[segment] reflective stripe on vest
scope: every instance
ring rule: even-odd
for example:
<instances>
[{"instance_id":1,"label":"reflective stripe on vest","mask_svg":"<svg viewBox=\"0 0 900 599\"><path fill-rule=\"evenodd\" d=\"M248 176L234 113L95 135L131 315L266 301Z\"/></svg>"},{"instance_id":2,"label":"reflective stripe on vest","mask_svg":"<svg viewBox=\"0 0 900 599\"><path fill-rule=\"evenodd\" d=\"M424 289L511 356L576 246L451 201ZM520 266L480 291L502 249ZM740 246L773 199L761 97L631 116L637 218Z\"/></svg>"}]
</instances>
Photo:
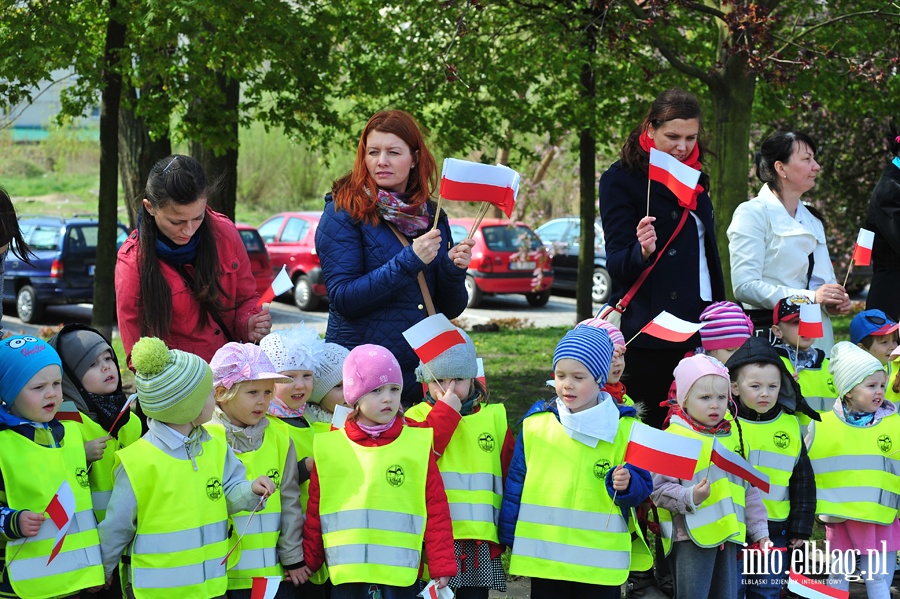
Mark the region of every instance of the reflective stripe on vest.
<instances>
[{"instance_id":1,"label":"reflective stripe on vest","mask_svg":"<svg viewBox=\"0 0 900 599\"><path fill-rule=\"evenodd\" d=\"M770 489L768 493L760 490L760 494L767 511L769 521L787 521L790 512L789 489L789 482L799 458L803 441L799 422L796 416L783 412L770 421L761 422L751 421L740 418L745 445L749 446L748 461L770 477Z\"/></svg>"},{"instance_id":2,"label":"reflective stripe on vest","mask_svg":"<svg viewBox=\"0 0 900 599\"><path fill-rule=\"evenodd\" d=\"M510 564L510 574L569 580L588 584L619 585L626 581L631 561L632 538L620 508L614 505L606 487L606 475L609 469L621 464L634 418L621 418L613 443L600 441L595 449L569 438L553 412L532 414L524 420L521 433L527 471L523 487Z\"/></svg>"},{"instance_id":3,"label":"reflective stripe on vest","mask_svg":"<svg viewBox=\"0 0 900 599\"><path fill-rule=\"evenodd\" d=\"M228 529L227 522L221 521L191 529L167 533L144 533L135 537L132 548L135 553L146 554L165 554L174 550L185 551L199 549L207 544L219 542L226 538Z\"/></svg>"},{"instance_id":4,"label":"reflective stripe on vest","mask_svg":"<svg viewBox=\"0 0 900 599\"><path fill-rule=\"evenodd\" d=\"M417 578L427 517L425 489L433 438L432 429L404 427L398 437L386 445L365 447L351 441L343 430L314 435L314 455L320 483L320 516L326 563L333 583L361 582L409 587Z\"/></svg>"},{"instance_id":5,"label":"reflective stripe on vest","mask_svg":"<svg viewBox=\"0 0 900 599\"><path fill-rule=\"evenodd\" d=\"M191 596L204 597L209 595L173 595L173 591L189 588L200 588L208 585L209 581L218 580L225 581L226 573L226 564L221 564L223 556L216 558L212 558L201 563L157 569L133 568L132 573L132 582L133 588L141 590L135 592L136 597L152 596L157 597Z\"/></svg>"}]
</instances>

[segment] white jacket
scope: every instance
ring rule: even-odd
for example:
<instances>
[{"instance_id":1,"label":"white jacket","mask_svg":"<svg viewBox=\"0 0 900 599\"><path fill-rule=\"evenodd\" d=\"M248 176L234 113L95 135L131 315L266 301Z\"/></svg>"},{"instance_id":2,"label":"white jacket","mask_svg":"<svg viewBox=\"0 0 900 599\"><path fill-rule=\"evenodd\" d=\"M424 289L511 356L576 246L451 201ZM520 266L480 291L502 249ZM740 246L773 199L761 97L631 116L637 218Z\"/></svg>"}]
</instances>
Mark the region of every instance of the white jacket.
<instances>
[{"instance_id":1,"label":"white jacket","mask_svg":"<svg viewBox=\"0 0 900 599\"><path fill-rule=\"evenodd\" d=\"M727 231L733 292L736 299L746 309L773 309L779 300L790 295L801 294L815 301L815 289L823 283L836 283L836 278L828 251L823 224L800 202L795 217L791 217L781 202L765 184L758 196L737 206ZM833 344L833 335L829 315L822 310L825 337L817 341L816 346L828 352ZM811 285L807 281L810 253L815 257Z\"/></svg>"}]
</instances>

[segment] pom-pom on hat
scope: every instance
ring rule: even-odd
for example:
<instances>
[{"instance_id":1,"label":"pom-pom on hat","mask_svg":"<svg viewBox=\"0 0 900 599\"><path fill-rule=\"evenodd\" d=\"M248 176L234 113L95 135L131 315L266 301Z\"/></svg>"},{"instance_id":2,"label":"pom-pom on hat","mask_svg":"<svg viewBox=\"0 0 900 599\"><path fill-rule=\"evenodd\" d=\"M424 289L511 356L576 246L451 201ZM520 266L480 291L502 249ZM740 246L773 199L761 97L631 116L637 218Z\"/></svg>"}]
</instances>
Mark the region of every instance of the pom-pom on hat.
<instances>
[{"instance_id":1,"label":"pom-pom on hat","mask_svg":"<svg viewBox=\"0 0 900 599\"><path fill-rule=\"evenodd\" d=\"M850 341L855 344L861 343L866 336L883 336L897 331L900 325L888 317L882 310L876 309L869 309L859 313L852 319L849 330L850 336Z\"/></svg>"},{"instance_id":2,"label":"pom-pom on hat","mask_svg":"<svg viewBox=\"0 0 900 599\"><path fill-rule=\"evenodd\" d=\"M317 367L314 372L314 385L307 402L318 404L328 393L333 388L343 380L343 362L351 351L338 344L325 342L322 356Z\"/></svg>"},{"instance_id":3,"label":"pom-pom on hat","mask_svg":"<svg viewBox=\"0 0 900 599\"><path fill-rule=\"evenodd\" d=\"M62 377L62 365L59 355L53 347L37 337L19 335L0 340L0 399L9 406L13 404L20 392L37 373L48 366L54 365L59 368L60 377Z\"/></svg>"},{"instance_id":4,"label":"pom-pom on hat","mask_svg":"<svg viewBox=\"0 0 900 599\"><path fill-rule=\"evenodd\" d=\"M395 357L387 348L372 344L363 344L350 351L343 364L344 400L350 406L354 406L362 396L379 387L386 384L392 384L403 385L403 378L401 368Z\"/></svg>"},{"instance_id":5,"label":"pom-pom on hat","mask_svg":"<svg viewBox=\"0 0 900 599\"><path fill-rule=\"evenodd\" d=\"M426 383L444 379L471 379L477 377L477 366L475 346L469 336L462 329L457 328L466 343L453 345L424 365L421 361L415 371L416 381Z\"/></svg>"},{"instance_id":6,"label":"pom-pom on hat","mask_svg":"<svg viewBox=\"0 0 900 599\"><path fill-rule=\"evenodd\" d=\"M626 346L626 341L620 329L608 321L600 318L590 318L579 323L575 326L591 326L605 330L614 346Z\"/></svg>"},{"instance_id":7,"label":"pom-pom on hat","mask_svg":"<svg viewBox=\"0 0 900 599\"><path fill-rule=\"evenodd\" d=\"M233 385L246 381L263 380L272 380L277 383L291 383L292 379L277 373L270 360L260 347L249 343L228 342L216 352L210 363L215 388L221 386L227 389L231 389Z\"/></svg>"},{"instance_id":8,"label":"pom-pom on hat","mask_svg":"<svg viewBox=\"0 0 900 599\"><path fill-rule=\"evenodd\" d=\"M131 359L135 370L135 382L139 402L144 414L163 423L178 424L187 424L193 422L202 412L206 402L213 389L213 376L209 365L201 358L193 354L168 348L162 340L154 337L146 337L139 340L132 349Z\"/></svg>"},{"instance_id":9,"label":"pom-pom on hat","mask_svg":"<svg viewBox=\"0 0 900 599\"><path fill-rule=\"evenodd\" d=\"M717 358L704 354L696 354L680 361L673 372L676 386L676 400L679 406L683 407L691 386L700 378L707 375L723 377L730 394L730 377L727 369Z\"/></svg>"},{"instance_id":10,"label":"pom-pom on hat","mask_svg":"<svg viewBox=\"0 0 900 599\"><path fill-rule=\"evenodd\" d=\"M884 369L880 361L874 356L850 342L843 341L836 343L832 348L828 368L833 377L836 389L840 398L844 398L848 392L870 375Z\"/></svg>"},{"instance_id":11,"label":"pom-pom on hat","mask_svg":"<svg viewBox=\"0 0 900 599\"><path fill-rule=\"evenodd\" d=\"M566 358L577 360L585 366L598 384L602 388L606 383L614 349L613 344L606 330L590 326L577 326L567 332L556 346L553 358L553 367L555 371L558 360Z\"/></svg>"},{"instance_id":12,"label":"pom-pom on hat","mask_svg":"<svg viewBox=\"0 0 900 599\"><path fill-rule=\"evenodd\" d=\"M725 301L720 301L712 304L702 311L698 320L705 325L700 330L701 344L704 349L709 350L729 349L739 347L747 339L753 335L754 328L751 320L736 303Z\"/></svg>"},{"instance_id":13,"label":"pom-pom on hat","mask_svg":"<svg viewBox=\"0 0 900 599\"><path fill-rule=\"evenodd\" d=\"M324 341L314 329L301 323L290 328L273 331L261 340L259 346L268 357L277 372L294 371L315 371L324 351Z\"/></svg>"}]
</instances>

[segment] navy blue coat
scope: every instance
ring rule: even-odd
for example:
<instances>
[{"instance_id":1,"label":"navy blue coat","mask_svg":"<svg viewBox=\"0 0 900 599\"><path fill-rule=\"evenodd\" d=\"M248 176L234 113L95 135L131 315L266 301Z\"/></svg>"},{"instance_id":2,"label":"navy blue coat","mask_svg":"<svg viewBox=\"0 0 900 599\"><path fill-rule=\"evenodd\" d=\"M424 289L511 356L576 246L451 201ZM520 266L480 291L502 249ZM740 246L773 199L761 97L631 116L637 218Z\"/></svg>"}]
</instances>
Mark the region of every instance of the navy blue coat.
<instances>
[{"instance_id":1,"label":"navy blue coat","mask_svg":"<svg viewBox=\"0 0 900 599\"><path fill-rule=\"evenodd\" d=\"M637 224L647 213L647 175L628 172L620 162L616 162L601 177L599 185L599 203L606 248L607 266L613 282L609 303L613 305L624 296L644 269L651 264L675 231L683 211L673 193L660 183L650 182L650 215L656 217L654 224L657 236L657 250L644 262L636 235ZM634 297L623 315L620 329L628 340L663 310L687 321L698 322L700 314L709 303L699 299L699 243L697 222L689 215L684 226ZM712 301L726 300L721 263L716 242L713 208L708 191L704 191L698 198L695 214L705 226L704 244L712 291ZM677 345L646 335L640 335L629 344L634 347L657 349L673 349ZM683 343L686 350L698 346L699 337Z\"/></svg>"},{"instance_id":2,"label":"navy blue coat","mask_svg":"<svg viewBox=\"0 0 900 599\"><path fill-rule=\"evenodd\" d=\"M414 371L420 361L402 335L404 331L427 316L416 274L424 270L426 282L437 311L452 319L460 315L466 307L465 270L454 265L447 254L453 243L446 215L442 212L438 227L444 242L435 259L426 266L415 254L411 245L404 247L389 227L380 222L376 225L363 224L352 219L346 211L336 211L330 193L314 237L329 297L329 314L326 341L336 343L350 349L363 344L379 344L390 350L399 361L404 375L403 404L407 406L423 398L421 384L416 382ZM434 204L428 201L429 222L433 222Z\"/></svg>"}]
</instances>

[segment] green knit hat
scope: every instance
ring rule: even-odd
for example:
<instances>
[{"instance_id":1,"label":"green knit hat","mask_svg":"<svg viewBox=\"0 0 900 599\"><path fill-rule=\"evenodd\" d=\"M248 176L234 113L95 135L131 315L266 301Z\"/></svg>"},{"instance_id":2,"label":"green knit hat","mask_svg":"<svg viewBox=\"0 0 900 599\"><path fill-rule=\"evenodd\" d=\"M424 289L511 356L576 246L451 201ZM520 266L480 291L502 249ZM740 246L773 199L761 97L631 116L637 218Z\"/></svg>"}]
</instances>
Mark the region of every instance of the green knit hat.
<instances>
[{"instance_id":1,"label":"green knit hat","mask_svg":"<svg viewBox=\"0 0 900 599\"><path fill-rule=\"evenodd\" d=\"M213 390L213 375L210 367L203 359L193 354L177 350L170 350L161 339L153 337L139 339L132 349L131 359L135 370L135 383L137 390L138 400L145 415L161 422L172 424L187 424L193 422L202 412L208 397Z\"/></svg>"}]
</instances>

